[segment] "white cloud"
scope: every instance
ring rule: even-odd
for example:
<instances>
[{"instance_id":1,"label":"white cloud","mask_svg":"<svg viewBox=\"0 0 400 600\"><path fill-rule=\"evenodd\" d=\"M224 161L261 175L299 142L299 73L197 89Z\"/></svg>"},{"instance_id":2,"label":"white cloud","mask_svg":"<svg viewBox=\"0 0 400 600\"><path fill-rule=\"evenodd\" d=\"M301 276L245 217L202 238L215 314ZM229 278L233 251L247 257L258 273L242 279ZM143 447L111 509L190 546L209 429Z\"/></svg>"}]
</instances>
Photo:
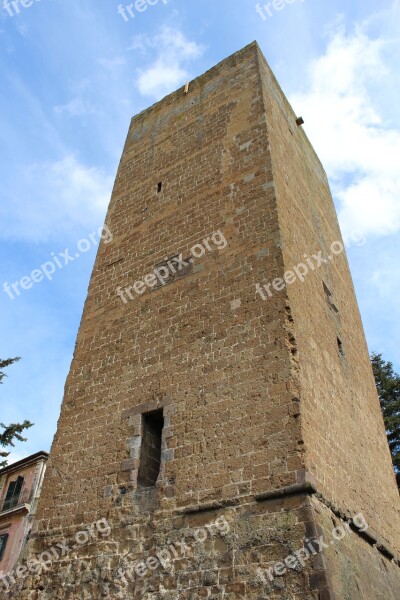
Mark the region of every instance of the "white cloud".
<instances>
[{"instance_id":1,"label":"white cloud","mask_svg":"<svg viewBox=\"0 0 400 600\"><path fill-rule=\"evenodd\" d=\"M58 115L62 115L64 114L70 117L81 116L85 114L96 112L81 98L78 97L73 99L67 103L63 105L58 105L54 107L54 112Z\"/></svg>"},{"instance_id":2,"label":"white cloud","mask_svg":"<svg viewBox=\"0 0 400 600\"><path fill-rule=\"evenodd\" d=\"M88 167L79 163L74 156L70 155L59 161L52 163L45 163L22 168L12 181L12 192L6 193L7 201L0 206L0 218L2 225L2 238L36 242L57 239L60 235L75 231L79 228L86 228L88 231L102 223L112 190L112 178L96 167ZM27 189L31 195L27 199Z\"/></svg>"},{"instance_id":3,"label":"white cloud","mask_svg":"<svg viewBox=\"0 0 400 600\"><path fill-rule=\"evenodd\" d=\"M152 66L145 71L142 72L138 80L138 85L140 93L144 95L150 95L158 98L179 87L179 86L188 76L187 71L179 66L179 64L166 64L165 58L159 58Z\"/></svg>"},{"instance_id":4,"label":"white cloud","mask_svg":"<svg viewBox=\"0 0 400 600\"><path fill-rule=\"evenodd\" d=\"M130 50L139 50L142 55L147 55L152 51L156 52L156 56L148 67L138 70L137 84L141 95L151 96L157 99L176 89L191 77L187 67L188 62L202 56L204 50L202 46L187 39L180 30L165 25L154 37L140 35L133 38Z\"/></svg>"},{"instance_id":5,"label":"white cloud","mask_svg":"<svg viewBox=\"0 0 400 600\"><path fill-rule=\"evenodd\" d=\"M377 91L381 83L386 83L391 76L391 68L398 51L398 40L369 36L367 24L361 24L352 35L346 34L342 24L336 24L324 55L312 63L309 72L309 88L306 92L292 96L291 100L297 111L305 117L307 132L327 171L333 185L334 196L339 200L339 217L345 239L349 240L357 232L360 236L392 234L400 229L400 128L394 128L389 119L385 119L385 113ZM395 19L396 6L386 16L387 20Z\"/></svg>"}]
</instances>

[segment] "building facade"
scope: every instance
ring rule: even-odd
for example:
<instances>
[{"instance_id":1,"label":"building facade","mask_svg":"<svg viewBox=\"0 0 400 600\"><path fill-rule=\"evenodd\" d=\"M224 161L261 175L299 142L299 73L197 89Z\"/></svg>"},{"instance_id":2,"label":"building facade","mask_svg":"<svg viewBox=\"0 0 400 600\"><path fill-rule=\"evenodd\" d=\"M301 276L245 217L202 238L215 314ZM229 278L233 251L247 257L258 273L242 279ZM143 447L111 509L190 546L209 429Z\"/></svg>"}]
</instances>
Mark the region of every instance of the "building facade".
<instances>
[{"instance_id":1,"label":"building facade","mask_svg":"<svg viewBox=\"0 0 400 600\"><path fill-rule=\"evenodd\" d=\"M47 461L48 453L41 451L0 470L0 578L11 571L14 567L25 545L32 526L38 499L39 498Z\"/></svg>"},{"instance_id":2,"label":"building facade","mask_svg":"<svg viewBox=\"0 0 400 600\"><path fill-rule=\"evenodd\" d=\"M30 557L39 556L61 541L69 548L38 575L28 574L7 597L33 600L109 598L159 600L222 598L321 600L397 600L400 596L400 528L399 497L359 311L326 174L294 113L255 42L132 119L106 220L114 240L100 245L89 288L35 526L29 545ZM87 544L76 544L77 530L93 531ZM93 526L103 519L110 526L106 536Z\"/></svg>"}]
</instances>

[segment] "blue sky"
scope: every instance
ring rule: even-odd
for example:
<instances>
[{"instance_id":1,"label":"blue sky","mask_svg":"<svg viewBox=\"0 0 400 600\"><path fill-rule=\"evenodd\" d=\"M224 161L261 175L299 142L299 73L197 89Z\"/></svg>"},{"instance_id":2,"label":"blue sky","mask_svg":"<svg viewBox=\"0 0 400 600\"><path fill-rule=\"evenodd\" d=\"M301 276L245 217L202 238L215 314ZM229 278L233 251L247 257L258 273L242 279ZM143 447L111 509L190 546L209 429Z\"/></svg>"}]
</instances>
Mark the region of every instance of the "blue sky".
<instances>
[{"instance_id":1,"label":"blue sky","mask_svg":"<svg viewBox=\"0 0 400 600\"><path fill-rule=\"evenodd\" d=\"M53 438L98 240L95 235L103 222L122 148L131 117L256 38L297 113L305 118L305 128L327 170L340 219L370 350L380 351L400 371L399 269L400 232L400 151L399 98L400 2L363 0L300 1L282 2L282 9L258 12L254 0L160 0L142 12L118 14L118 0L32 0L32 6L6 9L0 0L0 249L1 253L0 302L1 320L0 357L20 355L24 359L10 368L0 392L0 420L6 422L30 419L35 423L25 444L17 444L11 458L15 460L42 449L49 450ZM28 289L6 292L3 286L20 280L57 256L61 267ZM66 248L74 259L64 266Z\"/></svg>"}]
</instances>

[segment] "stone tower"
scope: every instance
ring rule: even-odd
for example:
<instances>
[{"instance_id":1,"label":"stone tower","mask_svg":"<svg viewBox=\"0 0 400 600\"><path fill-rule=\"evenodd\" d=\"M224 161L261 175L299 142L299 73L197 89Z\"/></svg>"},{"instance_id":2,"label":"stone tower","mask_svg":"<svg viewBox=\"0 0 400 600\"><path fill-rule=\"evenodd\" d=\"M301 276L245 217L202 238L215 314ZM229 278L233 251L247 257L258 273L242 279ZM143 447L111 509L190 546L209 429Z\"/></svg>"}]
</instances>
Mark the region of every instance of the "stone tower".
<instances>
[{"instance_id":1,"label":"stone tower","mask_svg":"<svg viewBox=\"0 0 400 600\"><path fill-rule=\"evenodd\" d=\"M303 130L255 42L132 119L105 222L114 239L101 243L92 275L33 535L27 548L30 560L7 596L32 600L130 598L151 600L265 598L294 599L397 600L400 596L399 554L400 548L399 499L362 325L326 175ZM41 557L43 569L31 559Z\"/></svg>"}]
</instances>

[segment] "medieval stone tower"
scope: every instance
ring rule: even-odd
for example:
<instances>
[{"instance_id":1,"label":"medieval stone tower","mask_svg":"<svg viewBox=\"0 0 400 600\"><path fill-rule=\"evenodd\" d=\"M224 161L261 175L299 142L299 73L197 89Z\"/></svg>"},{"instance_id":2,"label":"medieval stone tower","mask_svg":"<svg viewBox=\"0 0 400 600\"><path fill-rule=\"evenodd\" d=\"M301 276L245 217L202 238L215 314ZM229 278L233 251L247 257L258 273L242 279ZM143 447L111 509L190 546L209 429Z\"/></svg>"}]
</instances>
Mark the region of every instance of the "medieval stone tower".
<instances>
[{"instance_id":1,"label":"medieval stone tower","mask_svg":"<svg viewBox=\"0 0 400 600\"><path fill-rule=\"evenodd\" d=\"M204 599L398 600L400 596L400 533L399 500L360 316L326 175L305 134L255 42L132 119L115 184L106 223L114 238L101 244L92 275L34 532L28 546L29 559L42 555L43 569L31 562L3 596L33 600L122 598L155 600Z\"/></svg>"}]
</instances>

